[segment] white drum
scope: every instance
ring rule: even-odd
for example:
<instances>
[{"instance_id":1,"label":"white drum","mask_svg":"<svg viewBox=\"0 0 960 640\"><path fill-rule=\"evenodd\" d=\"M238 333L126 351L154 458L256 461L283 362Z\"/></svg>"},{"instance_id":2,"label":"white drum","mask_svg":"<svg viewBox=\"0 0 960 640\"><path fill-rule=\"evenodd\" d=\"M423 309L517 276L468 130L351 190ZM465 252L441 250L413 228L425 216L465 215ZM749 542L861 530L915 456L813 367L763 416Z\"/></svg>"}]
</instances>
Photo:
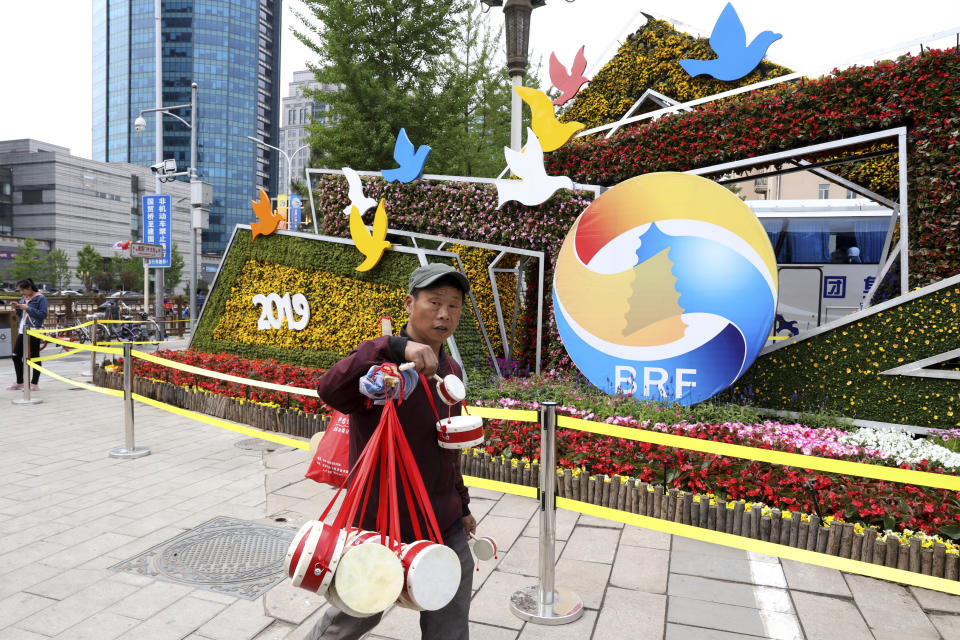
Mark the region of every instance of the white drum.
<instances>
[{"instance_id":1,"label":"white drum","mask_svg":"<svg viewBox=\"0 0 960 640\"><path fill-rule=\"evenodd\" d=\"M495 541L489 537L475 537L470 542L474 554L478 560L487 561L496 557L497 551L497 547Z\"/></svg>"},{"instance_id":2,"label":"white drum","mask_svg":"<svg viewBox=\"0 0 960 640\"><path fill-rule=\"evenodd\" d=\"M442 419L436 424L438 443L441 448L450 449L463 449L480 445L484 439L482 418L476 416L462 415Z\"/></svg>"},{"instance_id":3,"label":"white drum","mask_svg":"<svg viewBox=\"0 0 960 640\"><path fill-rule=\"evenodd\" d=\"M288 575L292 578L292 585L324 596L331 584L340 559L345 548L347 531L338 530L320 521L311 521L301 527L288 549L287 558Z\"/></svg>"},{"instance_id":4,"label":"white drum","mask_svg":"<svg viewBox=\"0 0 960 640\"><path fill-rule=\"evenodd\" d=\"M385 546L371 539L348 547L344 552L339 562L333 582L326 595L328 601L343 612L354 617L368 617L385 610L396 601L404 586L404 574L402 566L396 554Z\"/></svg>"},{"instance_id":5,"label":"white drum","mask_svg":"<svg viewBox=\"0 0 960 640\"><path fill-rule=\"evenodd\" d=\"M458 404L464 400L466 395L465 385L456 375L448 374L441 379L438 375L434 377L438 380L437 391L442 401L451 406Z\"/></svg>"},{"instance_id":6,"label":"white drum","mask_svg":"<svg viewBox=\"0 0 960 640\"><path fill-rule=\"evenodd\" d=\"M404 572L404 586L398 600L398 604L419 611L427 610L432 611L441 609L453 599L459 587L461 579L461 570L459 556L449 547L425 540L420 540L403 546L400 559Z\"/></svg>"}]
</instances>

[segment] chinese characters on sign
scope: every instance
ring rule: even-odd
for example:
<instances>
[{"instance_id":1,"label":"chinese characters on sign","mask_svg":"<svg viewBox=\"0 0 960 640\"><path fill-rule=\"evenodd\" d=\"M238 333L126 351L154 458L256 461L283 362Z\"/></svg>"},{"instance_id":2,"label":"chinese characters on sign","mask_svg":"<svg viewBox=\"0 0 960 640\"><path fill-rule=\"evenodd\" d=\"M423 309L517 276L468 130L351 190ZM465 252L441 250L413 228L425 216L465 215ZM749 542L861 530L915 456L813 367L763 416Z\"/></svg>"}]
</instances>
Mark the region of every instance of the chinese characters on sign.
<instances>
[{"instance_id":1,"label":"chinese characters on sign","mask_svg":"<svg viewBox=\"0 0 960 640\"><path fill-rule=\"evenodd\" d=\"M171 264L172 200L170 195L147 195L142 197L143 225L143 242L162 245L164 249L164 257L160 259L149 259L148 268L169 268Z\"/></svg>"},{"instance_id":2,"label":"chinese characters on sign","mask_svg":"<svg viewBox=\"0 0 960 640\"><path fill-rule=\"evenodd\" d=\"M824 287L823 298L842 298L846 297L846 276L825 276L823 281Z\"/></svg>"},{"instance_id":3,"label":"chinese characters on sign","mask_svg":"<svg viewBox=\"0 0 960 640\"><path fill-rule=\"evenodd\" d=\"M294 194L290 196L290 205L288 219L288 229L298 231L302 223L302 201L299 195Z\"/></svg>"}]
</instances>

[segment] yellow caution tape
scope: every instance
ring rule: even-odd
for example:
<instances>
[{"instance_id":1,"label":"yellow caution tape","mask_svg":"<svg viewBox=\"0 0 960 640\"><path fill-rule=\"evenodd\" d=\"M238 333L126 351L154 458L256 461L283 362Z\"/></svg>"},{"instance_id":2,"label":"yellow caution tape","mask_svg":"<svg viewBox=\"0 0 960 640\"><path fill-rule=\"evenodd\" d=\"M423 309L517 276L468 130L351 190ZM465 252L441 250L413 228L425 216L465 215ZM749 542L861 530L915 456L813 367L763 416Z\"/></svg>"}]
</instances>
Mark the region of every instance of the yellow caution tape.
<instances>
[{"instance_id":1,"label":"yellow caution tape","mask_svg":"<svg viewBox=\"0 0 960 640\"><path fill-rule=\"evenodd\" d=\"M87 326L92 325L94 321L88 321L74 326L63 328L37 329L33 330L39 333L56 333L68 331L73 330Z\"/></svg>"},{"instance_id":2,"label":"yellow caution tape","mask_svg":"<svg viewBox=\"0 0 960 640\"><path fill-rule=\"evenodd\" d=\"M301 449L309 449L309 441L295 439L281 435L263 431L250 427L246 427L213 417L177 407L137 394L133 394L133 399L148 405L194 420L241 434L276 443L285 446Z\"/></svg>"},{"instance_id":3,"label":"yellow caution tape","mask_svg":"<svg viewBox=\"0 0 960 640\"><path fill-rule=\"evenodd\" d=\"M942 474L811 456L699 439L647 430L595 422L559 415L557 422L559 427L576 429L597 434L719 455L759 461L844 475L879 479L893 482L951 490L960 492L960 476Z\"/></svg>"},{"instance_id":4,"label":"yellow caution tape","mask_svg":"<svg viewBox=\"0 0 960 640\"><path fill-rule=\"evenodd\" d=\"M98 345L113 345L132 344L136 345L145 344L156 345L174 342L178 342L180 340L151 340L149 341L98 341Z\"/></svg>"},{"instance_id":5,"label":"yellow caution tape","mask_svg":"<svg viewBox=\"0 0 960 640\"><path fill-rule=\"evenodd\" d=\"M539 418L538 412L531 410L515 410L474 406L467 406L466 409L470 415L489 419L496 419L511 420L525 422L537 422Z\"/></svg>"},{"instance_id":6,"label":"yellow caution tape","mask_svg":"<svg viewBox=\"0 0 960 640\"><path fill-rule=\"evenodd\" d=\"M556 501L557 507L597 517L687 538L806 563L847 572L939 591L960 596L960 582L926 575L916 572L892 568L865 562L826 554L726 533L622 511L558 497Z\"/></svg>"},{"instance_id":7,"label":"yellow caution tape","mask_svg":"<svg viewBox=\"0 0 960 640\"><path fill-rule=\"evenodd\" d=\"M123 351L122 349L107 347L103 347L92 345L88 345L56 338L46 335L39 335L36 330L30 329L28 334L51 343L63 346L78 351L94 351L100 353L104 353L116 355L122 355Z\"/></svg>"},{"instance_id":8,"label":"yellow caution tape","mask_svg":"<svg viewBox=\"0 0 960 640\"><path fill-rule=\"evenodd\" d=\"M59 353L38 357L30 358L29 362L40 362L44 361L57 359L73 355L77 355L71 350L66 350Z\"/></svg>"},{"instance_id":9,"label":"yellow caution tape","mask_svg":"<svg viewBox=\"0 0 960 640\"><path fill-rule=\"evenodd\" d=\"M245 385L269 389L281 392L291 393L318 398L317 390L289 386L245 378L228 374L217 372L170 360L140 351L134 351L132 356L164 366L186 372Z\"/></svg>"},{"instance_id":10,"label":"yellow caution tape","mask_svg":"<svg viewBox=\"0 0 960 640\"><path fill-rule=\"evenodd\" d=\"M507 493L535 499L539 490L535 487L531 487L476 477L475 476L463 475L464 484L467 486L503 493Z\"/></svg>"},{"instance_id":11,"label":"yellow caution tape","mask_svg":"<svg viewBox=\"0 0 960 640\"><path fill-rule=\"evenodd\" d=\"M73 380L60 375L30 360L28 363L31 367L51 377L71 385L107 395L118 397L123 397L123 391L119 390L104 388L91 384Z\"/></svg>"}]
</instances>

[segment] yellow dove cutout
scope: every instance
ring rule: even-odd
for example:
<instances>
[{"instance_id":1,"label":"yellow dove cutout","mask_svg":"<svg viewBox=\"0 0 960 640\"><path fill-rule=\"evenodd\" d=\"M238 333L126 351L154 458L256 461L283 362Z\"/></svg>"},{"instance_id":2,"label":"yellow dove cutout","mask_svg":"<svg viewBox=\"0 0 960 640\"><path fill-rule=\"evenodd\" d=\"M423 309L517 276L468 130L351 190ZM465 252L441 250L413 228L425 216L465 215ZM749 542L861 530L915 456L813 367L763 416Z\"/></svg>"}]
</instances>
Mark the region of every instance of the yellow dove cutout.
<instances>
[{"instance_id":1,"label":"yellow dove cutout","mask_svg":"<svg viewBox=\"0 0 960 640\"><path fill-rule=\"evenodd\" d=\"M556 119L553 102L544 92L529 87L517 86L515 90L524 102L528 104L532 112L531 127L540 141L543 152L550 152L561 147L576 133L585 128L585 124L578 122L560 122Z\"/></svg>"},{"instance_id":2,"label":"yellow dove cutout","mask_svg":"<svg viewBox=\"0 0 960 640\"><path fill-rule=\"evenodd\" d=\"M371 233L367 231L362 218L356 206L351 206L349 226L352 240L359 251L365 256L365 260L355 269L358 271L369 271L378 263L386 249L390 247L391 243L385 240L388 227L388 222L385 207L385 199L381 199L376 210Z\"/></svg>"},{"instance_id":3,"label":"yellow dove cutout","mask_svg":"<svg viewBox=\"0 0 960 640\"><path fill-rule=\"evenodd\" d=\"M272 210L270 199L266 192L261 188L259 188L259 201L250 200L255 215L259 221L250 224L252 235L252 240L254 240L260 235L268 235L273 233L277 229L280 222L284 220L283 216L275 215Z\"/></svg>"}]
</instances>

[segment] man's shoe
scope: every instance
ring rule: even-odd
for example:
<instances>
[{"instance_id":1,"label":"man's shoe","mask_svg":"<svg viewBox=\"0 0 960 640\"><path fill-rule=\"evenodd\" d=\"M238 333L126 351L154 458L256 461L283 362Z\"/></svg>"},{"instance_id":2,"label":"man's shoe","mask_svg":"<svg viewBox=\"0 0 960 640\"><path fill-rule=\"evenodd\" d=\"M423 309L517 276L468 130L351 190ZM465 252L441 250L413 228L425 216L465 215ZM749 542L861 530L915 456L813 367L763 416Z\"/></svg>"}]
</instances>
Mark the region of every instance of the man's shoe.
<instances>
[{"instance_id":1,"label":"man's shoe","mask_svg":"<svg viewBox=\"0 0 960 640\"><path fill-rule=\"evenodd\" d=\"M6 390L14 391L18 391L23 389L23 385L19 383L15 383L6 387Z\"/></svg>"}]
</instances>

